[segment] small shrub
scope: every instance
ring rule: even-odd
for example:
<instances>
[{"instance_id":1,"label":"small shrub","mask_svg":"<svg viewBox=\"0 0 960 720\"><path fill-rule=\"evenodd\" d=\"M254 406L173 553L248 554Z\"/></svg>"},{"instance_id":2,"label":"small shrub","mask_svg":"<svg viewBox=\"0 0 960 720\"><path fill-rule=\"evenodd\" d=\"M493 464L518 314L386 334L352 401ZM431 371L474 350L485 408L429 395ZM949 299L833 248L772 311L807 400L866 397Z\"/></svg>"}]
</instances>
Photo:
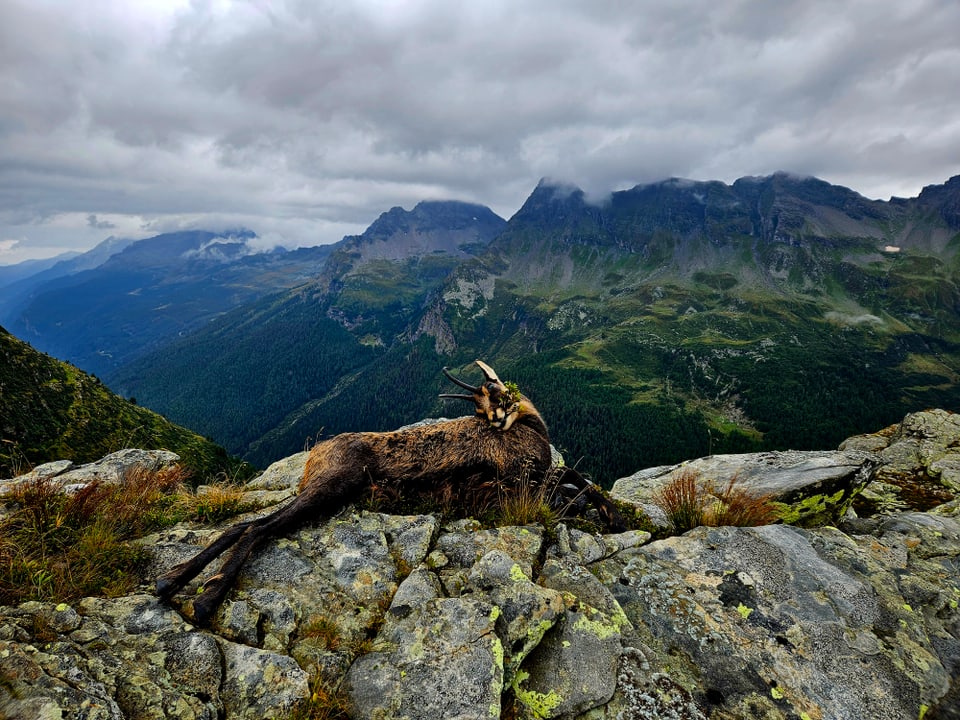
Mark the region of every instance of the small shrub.
<instances>
[{"instance_id":1,"label":"small shrub","mask_svg":"<svg viewBox=\"0 0 960 720\"><path fill-rule=\"evenodd\" d=\"M300 629L300 637L311 641L318 646L326 650L333 651L337 650L342 643L341 631L337 624L328 617L319 615L312 615Z\"/></svg>"},{"instance_id":2,"label":"small shrub","mask_svg":"<svg viewBox=\"0 0 960 720\"><path fill-rule=\"evenodd\" d=\"M11 478L15 478L28 472L33 469L33 463L31 463L24 451L17 442L3 437L0 441L0 477L7 476Z\"/></svg>"},{"instance_id":3,"label":"small shrub","mask_svg":"<svg viewBox=\"0 0 960 720\"><path fill-rule=\"evenodd\" d=\"M256 509L256 505L245 501L242 488L231 485L214 485L207 488L193 497L190 519L203 523L216 524L226 519L250 510Z\"/></svg>"},{"instance_id":4,"label":"small shrub","mask_svg":"<svg viewBox=\"0 0 960 720\"><path fill-rule=\"evenodd\" d=\"M332 686L323 680L318 673L311 682L309 699L299 704L289 716L289 720L350 720L350 708L347 698L339 687Z\"/></svg>"},{"instance_id":5,"label":"small shrub","mask_svg":"<svg viewBox=\"0 0 960 720\"><path fill-rule=\"evenodd\" d=\"M704 481L698 472L685 468L664 485L654 496L653 502L662 509L672 524L676 533L680 534L699 526L754 526L770 524L778 519L778 511L770 495L757 495L743 488L738 477L734 474L724 486L718 489L712 481Z\"/></svg>"}]
</instances>

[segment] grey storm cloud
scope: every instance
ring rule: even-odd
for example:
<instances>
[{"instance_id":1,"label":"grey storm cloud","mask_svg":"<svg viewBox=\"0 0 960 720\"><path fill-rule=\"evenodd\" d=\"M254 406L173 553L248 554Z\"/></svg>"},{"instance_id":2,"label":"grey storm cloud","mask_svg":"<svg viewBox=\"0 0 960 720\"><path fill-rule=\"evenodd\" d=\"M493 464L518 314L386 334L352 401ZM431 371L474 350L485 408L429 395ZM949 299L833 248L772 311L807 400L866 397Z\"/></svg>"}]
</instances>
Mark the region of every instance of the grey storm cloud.
<instances>
[{"instance_id":1,"label":"grey storm cloud","mask_svg":"<svg viewBox=\"0 0 960 720\"><path fill-rule=\"evenodd\" d=\"M143 234L161 228L244 224L289 246L331 241L362 228L388 207L441 197L481 202L509 217L542 176L564 179L595 194L671 176L724 180L785 170L822 177L872 197L913 194L960 171L960 4L953 0L746 0L718 3L697 0L627 3L611 0L457 3L442 0L322 2L67 2L6 1L0 4L0 234L6 248L42 253L95 243L110 224L114 233Z\"/></svg>"},{"instance_id":2,"label":"grey storm cloud","mask_svg":"<svg viewBox=\"0 0 960 720\"><path fill-rule=\"evenodd\" d=\"M99 220L95 214L89 214L87 217L87 226L98 230L105 229L109 230L117 227L114 223L107 221Z\"/></svg>"}]
</instances>

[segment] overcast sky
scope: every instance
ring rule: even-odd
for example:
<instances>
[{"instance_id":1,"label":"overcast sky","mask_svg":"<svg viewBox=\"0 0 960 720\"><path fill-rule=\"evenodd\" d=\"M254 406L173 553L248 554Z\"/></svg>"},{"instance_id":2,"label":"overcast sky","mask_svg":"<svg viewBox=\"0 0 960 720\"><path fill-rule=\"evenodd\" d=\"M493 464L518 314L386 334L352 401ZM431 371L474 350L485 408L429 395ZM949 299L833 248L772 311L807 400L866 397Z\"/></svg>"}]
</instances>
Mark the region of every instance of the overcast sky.
<instances>
[{"instance_id":1,"label":"overcast sky","mask_svg":"<svg viewBox=\"0 0 960 720\"><path fill-rule=\"evenodd\" d=\"M509 218L543 176L576 184L595 194L674 176L727 181L786 169L850 187L868 197L911 196L960 172L960 3L956 0L528 0L332 0L225 1L135 0L0 0L0 264L90 247L108 236L142 237L181 227L250 227L268 244L295 246L331 242L361 230L388 208L440 197L480 202Z\"/></svg>"}]
</instances>

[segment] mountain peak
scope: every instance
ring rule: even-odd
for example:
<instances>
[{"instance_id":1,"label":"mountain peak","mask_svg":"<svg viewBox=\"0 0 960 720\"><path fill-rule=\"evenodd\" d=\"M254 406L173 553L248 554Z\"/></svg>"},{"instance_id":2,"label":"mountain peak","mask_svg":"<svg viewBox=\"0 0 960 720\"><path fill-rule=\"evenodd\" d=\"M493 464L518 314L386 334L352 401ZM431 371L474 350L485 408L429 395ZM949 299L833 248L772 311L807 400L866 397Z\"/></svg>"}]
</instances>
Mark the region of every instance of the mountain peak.
<instances>
[{"instance_id":1,"label":"mountain peak","mask_svg":"<svg viewBox=\"0 0 960 720\"><path fill-rule=\"evenodd\" d=\"M452 230L470 231L473 227L480 235L492 237L506 222L486 206L453 200L426 200L420 202L409 211L399 206L394 207L379 216L360 237L367 241L378 240L386 240L399 234L412 233L421 235L433 232L448 232Z\"/></svg>"}]
</instances>

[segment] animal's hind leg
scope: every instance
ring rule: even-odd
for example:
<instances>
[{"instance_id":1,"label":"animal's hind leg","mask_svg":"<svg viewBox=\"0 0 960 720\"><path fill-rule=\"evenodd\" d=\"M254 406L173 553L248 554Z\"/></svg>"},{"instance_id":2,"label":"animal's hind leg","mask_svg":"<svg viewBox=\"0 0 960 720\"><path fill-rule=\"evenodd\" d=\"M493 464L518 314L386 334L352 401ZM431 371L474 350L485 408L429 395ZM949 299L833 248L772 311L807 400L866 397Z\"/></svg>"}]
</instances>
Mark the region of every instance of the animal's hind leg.
<instances>
[{"instance_id":1,"label":"animal's hind leg","mask_svg":"<svg viewBox=\"0 0 960 720\"><path fill-rule=\"evenodd\" d=\"M218 573L210 578L204 583L202 592L193 604L194 620L200 625L205 625L219 606L234 583L237 575L244 563L256 547L271 534L256 526L248 528L227 556Z\"/></svg>"},{"instance_id":2,"label":"animal's hind leg","mask_svg":"<svg viewBox=\"0 0 960 720\"><path fill-rule=\"evenodd\" d=\"M203 591L193 604L194 618L199 625L205 625L223 601L228 591L233 585L240 570L253 551L264 541L282 532L298 525L313 509L309 496L301 495L294 502L275 513L250 524L236 542L225 559L219 571L204 583Z\"/></svg>"},{"instance_id":3,"label":"animal's hind leg","mask_svg":"<svg viewBox=\"0 0 960 720\"><path fill-rule=\"evenodd\" d=\"M173 567L156 580L156 594L165 601L171 597L201 572L209 563L237 541L250 526L251 521L237 524L223 532L219 537L190 559Z\"/></svg>"}]
</instances>

